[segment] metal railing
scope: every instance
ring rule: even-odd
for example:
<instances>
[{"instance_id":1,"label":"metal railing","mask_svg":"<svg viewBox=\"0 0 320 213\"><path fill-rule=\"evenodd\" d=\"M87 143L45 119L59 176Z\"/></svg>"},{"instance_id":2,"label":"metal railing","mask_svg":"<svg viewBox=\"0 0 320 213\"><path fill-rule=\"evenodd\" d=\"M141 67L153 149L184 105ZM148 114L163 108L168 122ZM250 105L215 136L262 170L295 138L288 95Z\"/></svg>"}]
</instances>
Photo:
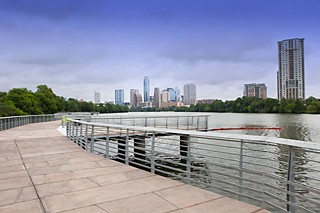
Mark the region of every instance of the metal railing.
<instances>
[{"instance_id":1,"label":"metal railing","mask_svg":"<svg viewBox=\"0 0 320 213\"><path fill-rule=\"evenodd\" d=\"M206 131L208 128L208 121L209 115L188 115L180 116L182 115L174 116L149 116L151 115L145 116L108 116L110 117L104 116L99 115L97 116L91 116L90 122L96 123L113 124L123 125L130 126L153 127L158 128L177 129L194 130L199 130Z\"/></svg>"},{"instance_id":2,"label":"metal railing","mask_svg":"<svg viewBox=\"0 0 320 213\"><path fill-rule=\"evenodd\" d=\"M178 129L206 131L208 130L208 120L210 115L206 114L198 115L165 115L161 116L147 115L133 116L128 114L114 115L103 114L81 113L57 113L56 117L62 117L62 126L65 126L65 118L90 122L94 123L113 124L132 126L153 127L157 128Z\"/></svg>"},{"instance_id":3,"label":"metal railing","mask_svg":"<svg viewBox=\"0 0 320 213\"><path fill-rule=\"evenodd\" d=\"M72 141L88 151L128 164L187 183L259 206L274 212L319 212L320 208L320 145L315 143L260 136L255 136L167 129L109 124L102 124L73 120L67 123L67 135Z\"/></svg>"},{"instance_id":4,"label":"metal railing","mask_svg":"<svg viewBox=\"0 0 320 213\"><path fill-rule=\"evenodd\" d=\"M4 117L0 117L0 131L8 129L25 125L33 123L46 122L57 120L61 119L60 118L56 118L55 115L51 114L46 114L48 115L34 115L20 116Z\"/></svg>"},{"instance_id":5,"label":"metal railing","mask_svg":"<svg viewBox=\"0 0 320 213\"><path fill-rule=\"evenodd\" d=\"M62 126L66 125L65 124L65 122L64 118L76 119L77 120L90 121L92 116L98 113L81 112L64 112L60 113L55 113L55 118L63 120L62 121Z\"/></svg>"}]
</instances>

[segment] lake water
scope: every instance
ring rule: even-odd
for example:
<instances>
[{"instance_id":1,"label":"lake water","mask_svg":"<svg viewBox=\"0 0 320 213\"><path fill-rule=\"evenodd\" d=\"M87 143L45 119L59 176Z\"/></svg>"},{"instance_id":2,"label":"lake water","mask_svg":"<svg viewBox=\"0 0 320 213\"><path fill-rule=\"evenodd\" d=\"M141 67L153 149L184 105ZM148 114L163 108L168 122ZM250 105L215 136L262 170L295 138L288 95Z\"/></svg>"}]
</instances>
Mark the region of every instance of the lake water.
<instances>
[{"instance_id":1,"label":"lake water","mask_svg":"<svg viewBox=\"0 0 320 213\"><path fill-rule=\"evenodd\" d=\"M257 114L235 113L208 113L211 115L209 121L209 128L232 127L278 127L283 129L281 131L277 130L247 130L218 131L221 132L235 133L239 134L256 135L270 136L290 139L306 141L310 141L320 143L320 115L296 114Z\"/></svg>"},{"instance_id":2,"label":"lake water","mask_svg":"<svg viewBox=\"0 0 320 213\"><path fill-rule=\"evenodd\" d=\"M303 114L299 115L293 114L256 114L234 113L186 113L164 112L158 112L154 113L129 113L129 116L158 116L175 115L206 114L210 115L208 125L209 129L216 128L258 127L265 127L270 128L274 127L281 128L281 130L244 130L216 131L221 133L225 132L239 134L267 136L305 141L310 142L320 143L320 115L309 115ZM309 186L318 186L320 182L319 166L320 158L319 154L306 152L302 149L297 149L296 154L297 159L296 172L296 181ZM266 156L268 159L261 162L256 161L255 163L260 163L266 165L271 162L271 167L266 172L286 178L287 164L287 157L288 149L284 146L262 147L248 144L248 148L260 149L261 147L265 149ZM227 176L221 177L227 181L226 184L212 180L222 178L213 173L208 173L206 178L204 178L204 182L210 182L214 185L226 189L235 190L230 183L236 184L240 181L236 179L231 179ZM262 183L267 183L285 190L286 185L276 180L266 179L260 175L256 175L248 174L247 179L258 180ZM219 159L213 157L214 154L210 152L206 160L208 164L200 166L212 169L209 171L215 171L217 168L210 168L214 163L218 163ZM312 194L311 192L303 190L298 192L303 196L317 200L320 199L318 194ZM319 212L319 206L315 205L311 205L308 203L298 202L298 204L307 208L315 212ZM164 150L173 150L178 151L178 148L169 143L166 146L162 141L161 145ZM219 168L219 172L222 172L228 175L237 175L238 171L230 170ZM276 190L271 190L270 193L285 198L285 194ZM285 208L285 202L274 199L271 202ZM249 191L252 196L265 199L260 193L253 193ZM263 206L272 212L281 212L267 206ZM213 188L205 187L209 190L220 193L224 193ZM255 154L249 150L246 154L251 155ZM257 170L260 168L253 165L252 169ZM224 194L231 197L238 198L230 194ZM222 157L229 158L226 156L219 156L218 153L216 157ZM123 116L123 114L118 114L114 116ZM149 148L150 142L146 141ZM227 149L221 151L230 152ZM226 163L223 159L220 163ZM243 200L250 203L250 200ZM169 153L166 157L171 157ZM309 162L311 158L314 162ZM259 189L264 190L264 186ZM261 205L253 202L252 204ZM203 151L199 154L204 154ZM165 140L159 138L158 140ZM259 155L263 154L261 151ZM261 186L254 186L259 188Z\"/></svg>"},{"instance_id":3,"label":"lake water","mask_svg":"<svg viewBox=\"0 0 320 213\"><path fill-rule=\"evenodd\" d=\"M258 135L276 137L298 140L306 141L310 141L320 143L320 115L302 114L265 114L259 113L255 114L251 113L198 113L176 112L136 112L127 114L135 116L155 116L178 115L202 114L206 114L210 115L208 124L209 128L250 127L275 127L282 128L282 131L274 130L245 130L217 131L220 132L224 132L240 134L254 135ZM113 114L115 115L124 116L120 113L118 114Z\"/></svg>"}]
</instances>

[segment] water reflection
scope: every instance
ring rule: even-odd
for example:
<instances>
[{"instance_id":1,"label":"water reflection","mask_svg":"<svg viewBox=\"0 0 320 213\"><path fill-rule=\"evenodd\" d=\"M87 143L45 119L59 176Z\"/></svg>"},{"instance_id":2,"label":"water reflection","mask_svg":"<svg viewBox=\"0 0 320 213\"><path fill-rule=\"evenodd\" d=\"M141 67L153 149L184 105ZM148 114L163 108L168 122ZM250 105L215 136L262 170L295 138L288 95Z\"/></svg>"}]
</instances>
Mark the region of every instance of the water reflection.
<instances>
[{"instance_id":1,"label":"water reflection","mask_svg":"<svg viewBox=\"0 0 320 213\"><path fill-rule=\"evenodd\" d=\"M246 125L243 127L248 128L247 130L243 130L242 133L248 135L252 135L265 136L269 135L269 130L263 129L264 128L268 127L264 125ZM250 129L252 128L262 128L260 129Z\"/></svg>"},{"instance_id":2,"label":"water reflection","mask_svg":"<svg viewBox=\"0 0 320 213\"><path fill-rule=\"evenodd\" d=\"M278 120L278 124L283 130L279 132L279 137L282 138L305 141L311 141L310 133L308 127L305 123L303 116L299 115L277 115ZM308 170L307 166L308 162L308 156L307 152L303 148L299 148L295 147L294 149L295 153L295 180L299 183L304 183L308 184ZM275 172L287 180L287 175L289 152L289 147L282 145L278 145L276 151L279 164L279 169ZM299 188L295 188L297 193L304 194L309 192L306 190L299 190ZM282 182L278 183L280 187L285 188L286 184Z\"/></svg>"},{"instance_id":3,"label":"water reflection","mask_svg":"<svg viewBox=\"0 0 320 213\"><path fill-rule=\"evenodd\" d=\"M278 125L283 129L280 133L280 138L284 138L298 140L307 141L311 141L310 133L303 116L301 115L279 115L278 117L277 115L278 121Z\"/></svg>"},{"instance_id":4,"label":"water reflection","mask_svg":"<svg viewBox=\"0 0 320 213\"><path fill-rule=\"evenodd\" d=\"M308 173L307 162L308 164L308 156L305 150L301 148L294 148L295 154L295 180L300 183L307 183L308 179L307 175ZM289 147L284 145L278 145L276 150L278 162L279 162L279 168L277 172L276 170L276 173L286 179L287 179L288 162L289 154ZM287 185L284 183L279 183L279 185L283 188ZM306 193L306 191L305 191L301 193Z\"/></svg>"}]
</instances>

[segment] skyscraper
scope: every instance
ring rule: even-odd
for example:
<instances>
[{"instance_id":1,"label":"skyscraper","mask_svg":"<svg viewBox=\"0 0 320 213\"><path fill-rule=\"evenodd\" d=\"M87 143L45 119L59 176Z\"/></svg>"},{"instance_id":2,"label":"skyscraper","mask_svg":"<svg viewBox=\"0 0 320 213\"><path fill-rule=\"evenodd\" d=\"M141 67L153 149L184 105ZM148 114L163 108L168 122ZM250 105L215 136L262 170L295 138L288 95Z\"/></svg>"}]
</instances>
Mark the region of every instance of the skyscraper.
<instances>
[{"instance_id":1,"label":"skyscraper","mask_svg":"<svg viewBox=\"0 0 320 213\"><path fill-rule=\"evenodd\" d=\"M135 101L135 106L133 107L138 107L141 102L142 104L142 96L139 92L138 90L134 95L134 100L135 98L134 103Z\"/></svg>"},{"instance_id":2,"label":"skyscraper","mask_svg":"<svg viewBox=\"0 0 320 213\"><path fill-rule=\"evenodd\" d=\"M267 98L267 88L265 84L259 84L254 83L250 84L246 84L244 85L244 89L243 96L250 97L262 98L263 99Z\"/></svg>"},{"instance_id":3,"label":"skyscraper","mask_svg":"<svg viewBox=\"0 0 320 213\"><path fill-rule=\"evenodd\" d=\"M130 92L130 105L133 107L135 107L135 97L134 97L136 92L138 92L138 90L136 89L131 89Z\"/></svg>"},{"instance_id":4,"label":"skyscraper","mask_svg":"<svg viewBox=\"0 0 320 213\"><path fill-rule=\"evenodd\" d=\"M161 91L161 95L160 93L161 99L161 107L167 107L169 100L169 92L166 90Z\"/></svg>"},{"instance_id":5,"label":"skyscraper","mask_svg":"<svg viewBox=\"0 0 320 213\"><path fill-rule=\"evenodd\" d=\"M179 88L177 87L175 87L176 95L176 100L177 102L181 102L181 93Z\"/></svg>"},{"instance_id":6,"label":"skyscraper","mask_svg":"<svg viewBox=\"0 0 320 213\"><path fill-rule=\"evenodd\" d=\"M167 90L169 94L169 101L174 102L176 102L176 91L172 88L167 88Z\"/></svg>"},{"instance_id":7,"label":"skyscraper","mask_svg":"<svg viewBox=\"0 0 320 213\"><path fill-rule=\"evenodd\" d=\"M130 92L130 105L133 107L138 107L139 103L143 102L142 101L142 97L140 93L139 94L139 90L135 89L131 89Z\"/></svg>"},{"instance_id":8,"label":"skyscraper","mask_svg":"<svg viewBox=\"0 0 320 213\"><path fill-rule=\"evenodd\" d=\"M278 98L279 100L283 98L288 99L305 99L305 81L304 58L304 39L295 38L293 39L284 40L278 42L278 60L279 69L277 73L277 80Z\"/></svg>"},{"instance_id":9,"label":"skyscraper","mask_svg":"<svg viewBox=\"0 0 320 213\"><path fill-rule=\"evenodd\" d=\"M94 92L94 103L98 104L101 103L100 97L100 93L95 91Z\"/></svg>"},{"instance_id":10,"label":"skyscraper","mask_svg":"<svg viewBox=\"0 0 320 213\"><path fill-rule=\"evenodd\" d=\"M160 90L157 86L154 90L153 106L153 107L157 107L158 109L160 106L160 102L161 104L160 99Z\"/></svg>"},{"instance_id":11,"label":"skyscraper","mask_svg":"<svg viewBox=\"0 0 320 213\"><path fill-rule=\"evenodd\" d=\"M144 102L149 102L150 100L150 82L148 77L146 75L144 78Z\"/></svg>"},{"instance_id":12,"label":"skyscraper","mask_svg":"<svg viewBox=\"0 0 320 213\"><path fill-rule=\"evenodd\" d=\"M196 104L196 85L194 84L185 84L184 86L184 90L183 103L186 105Z\"/></svg>"},{"instance_id":13,"label":"skyscraper","mask_svg":"<svg viewBox=\"0 0 320 213\"><path fill-rule=\"evenodd\" d=\"M124 90L122 89L117 89L119 90L115 90L115 104L122 105L123 105L124 101Z\"/></svg>"}]
</instances>

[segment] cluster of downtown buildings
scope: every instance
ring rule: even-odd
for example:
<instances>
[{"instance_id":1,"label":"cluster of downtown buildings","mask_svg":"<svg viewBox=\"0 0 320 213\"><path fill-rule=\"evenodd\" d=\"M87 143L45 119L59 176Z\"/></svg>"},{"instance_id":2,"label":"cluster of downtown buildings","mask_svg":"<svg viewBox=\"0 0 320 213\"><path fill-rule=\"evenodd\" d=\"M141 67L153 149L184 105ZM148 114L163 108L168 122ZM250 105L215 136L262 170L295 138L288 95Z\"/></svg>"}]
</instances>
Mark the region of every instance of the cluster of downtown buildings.
<instances>
[{"instance_id":1,"label":"cluster of downtown buildings","mask_svg":"<svg viewBox=\"0 0 320 213\"><path fill-rule=\"evenodd\" d=\"M298 99L305 100L305 79L304 56L304 38L295 38L281 41L278 42L278 60L277 83L277 96L279 100L283 99ZM182 96L178 88L168 88L161 91L158 87L154 88L153 95L150 94L150 83L149 78L145 75L143 83L143 94L140 93L138 89L130 89L130 103L124 103L124 90L122 89L115 90L115 104L122 105L128 105L132 107L152 107L163 108L173 106L178 106L195 104L198 102L205 103L214 101L214 99L205 99L201 101L197 101L196 88L195 84L185 84L183 90L184 92ZM244 86L243 96L260 98L264 99L267 98L267 87L264 82L260 84L254 83L246 84ZM95 103L100 103L100 93L95 92Z\"/></svg>"},{"instance_id":2,"label":"cluster of downtown buildings","mask_svg":"<svg viewBox=\"0 0 320 213\"><path fill-rule=\"evenodd\" d=\"M177 87L175 89L171 88L167 88L161 91L159 87L154 88L153 95L151 95L150 86L150 82L149 78L145 75L143 82L143 94L140 93L138 89L130 89L130 102L128 103L124 102L124 89L119 89L115 90L115 99L114 103L120 105L127 105L135 108L138 107L149 107L164 108L172 106L179 106L195 104L197 103L196 86L195 84L185 84L183 91L183 96L180 91ZM100 93L95 92L95 103L100 103Z\"/></svg>"},{"instance_id":3,"label":"cluster of downtown buildings","mask_svg":"<svg viewBox=\"0 0 320 213\"><path fill-rule=\"evenodd\" d=\"M143 98L138 89L130 89L130 107L149 107L164 108L172 106L178 106L196 104L196 86L193 84L184 84L184 92L182 96L179 88L176 87L175 89L171 88L167 88L160 91L159 87L154 88L152 96L151 94L149 77L145 76L143 82ZM115 90L115 104L122 104L124 99L123 90Z\"/></svg>"},{"instance_id":4,"label":"cluster of downtown buildings","mask_svg":"<svg viewBox=\"0 0 320 213\"><path fill-rule=\"evenodd\" d=\"M295 38L293 39L289 39L278 42L278 61L277 84L277 96L279 100L284 99L298 99L305 100L305 79L304 56L304 38ZM249 97L267 98L267 88L265 84L254 84L244 84L244 90L243 95Z\"/></svg>"}]
</instances>

